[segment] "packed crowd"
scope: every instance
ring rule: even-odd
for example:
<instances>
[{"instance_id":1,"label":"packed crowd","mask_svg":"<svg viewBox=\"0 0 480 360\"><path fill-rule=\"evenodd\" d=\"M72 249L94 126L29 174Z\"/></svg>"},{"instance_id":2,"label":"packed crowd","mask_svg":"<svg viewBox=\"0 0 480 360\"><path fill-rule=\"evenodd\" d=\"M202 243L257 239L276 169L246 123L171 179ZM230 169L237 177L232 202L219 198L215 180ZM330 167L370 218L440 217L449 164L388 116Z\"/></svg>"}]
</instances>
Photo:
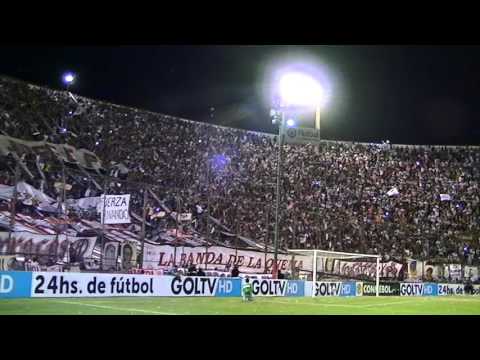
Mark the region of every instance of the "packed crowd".
<instances>
[{"instance_id":1,"label":"packed crowd","mask_svg":"<svg viewBox=\"0 0 480 360\"><path fill-rule=\"evenodd\" d=\"M480 260L480 151L476 148L453 148L326 142L322 143L318 155L312 146L286 146L282 184L280 243L283 248L313 248L362 253L381 253L387 259L445 259L470 263ZM273 242L277 138L271 135L209 125L90 100L0 77L0 129L4 135L30 140L62 141L74 146L92 151L102 159L107 173L131 184L148 183L155 194L169 208L192 213L195 230L217 241L225 231L259 241ZM79 192L75 196L92 196L101 192L87 178L75 176L67 181L74 184L72 191ZM134 209L141 215L142 193L138 186L119 182L112 191L130 192L135 188ZM206 208L218 222L207 229ZM50 184L61 179L60 171L50 171Z\"/></svg>"}]
</instances>

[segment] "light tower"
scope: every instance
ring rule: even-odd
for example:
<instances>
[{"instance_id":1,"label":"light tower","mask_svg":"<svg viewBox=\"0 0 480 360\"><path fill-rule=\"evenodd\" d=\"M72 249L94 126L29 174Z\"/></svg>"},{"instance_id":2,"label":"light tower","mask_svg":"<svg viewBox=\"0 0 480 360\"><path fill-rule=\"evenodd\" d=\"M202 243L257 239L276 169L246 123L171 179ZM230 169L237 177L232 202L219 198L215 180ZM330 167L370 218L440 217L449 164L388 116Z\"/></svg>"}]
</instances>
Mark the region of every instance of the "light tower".
<instances>
[{"instance_id":1,"label":"light tower","mask_svg":"<svg viewBox=\"0 0 480 360\"><path fill-rule=\"evenodd\" d=\"M274 241L274 250L273 277L277 277L277 266L279 239L279 213L281 193L281 179L283 175L282 163L283 159L283 145L285 141L285 127L295 127L295 120L291 118L286 119L286 111L297 110L302 110L314 108L316 113L315 122L315 129L320 130L320 110L326 100L325 92L320 82L308 73L296 71L297 72L287 72L282 75L276 85L277 92L279 95L279 103L275 104L270 113L272 117L272 122L279 125L278 142L278 154L277 167L276 190L275 222Z\"/></svg>"}]
</instances>

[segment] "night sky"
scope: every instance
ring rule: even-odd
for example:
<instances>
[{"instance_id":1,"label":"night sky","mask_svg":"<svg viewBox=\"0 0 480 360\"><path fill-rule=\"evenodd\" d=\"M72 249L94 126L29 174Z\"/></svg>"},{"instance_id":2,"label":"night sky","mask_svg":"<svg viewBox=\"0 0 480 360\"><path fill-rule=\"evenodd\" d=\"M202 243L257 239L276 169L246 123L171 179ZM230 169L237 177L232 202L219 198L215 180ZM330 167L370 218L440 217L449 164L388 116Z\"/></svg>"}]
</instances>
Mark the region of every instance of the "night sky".
<instances>
[{"instance_id":1,"label":"night sky","mask_svg":"<svg viewBox=\"0 0 480 360\"><path fill-rule=\"evenodd\" d=\"M62 88L61 75L65 70L71 70L78 74L78 81L72 89L73 93L92 98L195 120L252 130L275 132L269 117L268 88L269 73L279 65L304 59L323 68L331 87L331 99L322 113L322 138L333 140L346 140L376 142L389 139L392 143L417 144L477 144L480 133L478 122L480 111L480 46L475 46L198 46L61 47L40 47L0 46L0 74L58 89Z\"/></svg>"}]
</instances>

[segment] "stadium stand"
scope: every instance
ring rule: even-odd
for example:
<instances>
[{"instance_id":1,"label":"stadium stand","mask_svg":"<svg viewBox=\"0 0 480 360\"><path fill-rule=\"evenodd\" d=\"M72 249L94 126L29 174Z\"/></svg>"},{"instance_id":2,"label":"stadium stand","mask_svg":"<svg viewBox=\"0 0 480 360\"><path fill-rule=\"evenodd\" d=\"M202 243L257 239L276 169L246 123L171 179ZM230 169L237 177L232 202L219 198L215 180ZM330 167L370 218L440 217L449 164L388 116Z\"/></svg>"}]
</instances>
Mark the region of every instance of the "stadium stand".
<instances>
[{"instance_id":1,"label":"stadium stand","mask_svg":"<svg viewBox=\"0 0 480 360\"><path fill-rule=\"evenodd\" d=\"M114 238L121 233L129 239L137 239L141 231L143 184L151 184L151 190L146 232L148 241L172 243L179 234L174 232L175 219L169 216L159 218L155 214L177 210L193 213L193 221L181 229L181 240L186 244L204 244L206 231L205 210L210 203L212 232L208 235L210 243L261 249L272 244L274 217L273 206L275 198L273 179L276 166L276 136L211 125L92 100L60 91L56 91L0 76L0 130L3 135L26 140L45 140L56 143L65 143L94 152L103 162L106 174L111 177L108 185L110 193L132 193L134 221L130 226L109 226L107 236ZM286 146L282 197L280 240L281 248L315 248L336 251L382 254L386 261L393 259L401 262L408 258L478 264L480 259L480 150L476 147L418 146L323 141L319 155L309 146ZM59 230L63 232L84 226L85 233L100 226L96 213L74 205L81 199L98 196L101 192L102 178L94 174L86 175L78 169L67 168L65 181L73 187L68 193L68 217L73 221ZM59 195L54 186L61 178L60 166L25 159L32 171L40 167L45 176L31 179L22 174L25 183L58 201ZM18 230L44 220L51 223L39 231L55 228L52 217L34 205L18 203ZM13 186L15 163L11 158L2 157L0 173L0 184ZM8 229L9 209L5 198L0 200L2 215L0 225Z\"/></svg>"}]
</instances>

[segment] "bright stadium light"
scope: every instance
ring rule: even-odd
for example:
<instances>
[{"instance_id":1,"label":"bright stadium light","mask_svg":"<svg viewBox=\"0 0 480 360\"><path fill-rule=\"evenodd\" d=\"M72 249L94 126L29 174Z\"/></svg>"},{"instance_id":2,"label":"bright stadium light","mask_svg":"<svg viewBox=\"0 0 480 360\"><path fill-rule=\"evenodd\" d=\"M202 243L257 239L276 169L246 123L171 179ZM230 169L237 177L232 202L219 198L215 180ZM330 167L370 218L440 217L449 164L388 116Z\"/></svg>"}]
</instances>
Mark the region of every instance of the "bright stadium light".
<instances>
[{"instance_id":1,"label":"bright stadium light","mask_svg":"<svg viewBox=\"0 0 480 360\"><path fill-rule=\"evenodd\" d=\"M67 73L63 75L63 82L67 85L69 85L73 83L75 79L75 75L72 73Z\"/></svg>"},{"instance_id":2,"label":"bright stadium light","mask_svg":"<svg viewBox=\"0 0 480 360\"><path fill-rule=\"evenodd\" d=\"M327 103L330 91L328 85L321 73L312 68L308 69L306 67L293 69L290 65L289 69L285 68L279 71L273 86L274 92L273 106L275 111L271 111L271 116L278 113L279 115L272 118L274 125L279 119L278 150L275 215L274 246L274 259L272 272L275 279L277 275L277 267L279 240L279 229L281 186L281 179L283 175L282 165L283 147L285 140L285 128L296 128L296 122L291 118L286 117L287 113L293 112L301 112L309 108L315 108L315 130L320 131L320 113L325 104ZM325 83L326 89L321 85ZM317 153L321 149L317 147ZM322 81L316 79L323 79Z\"/></svg>"},{"instance_id":3,"label":"bright stadium light","mask_svg":"<svg viewBox=\"0 0 480 360\"><path fill-rule=\"evenodd\" d=\"M292 119L288 119L287 122L287 126L290 127L294 127L295 125L295 121Z\"/></svg>"},{"instance_id":4,"label":"bright stadium light","mask_svg":"<svg viewBox=\"0 0 480 360\"><path fill-rule=\"evenodd\" d=\"M325 101L325 92L321 84L308 74L297 72L293 72L291 73L287 73L282 76L279 83L279 91L283 106L313 106L322 105Z\"/></svg>"}]
</instances>

